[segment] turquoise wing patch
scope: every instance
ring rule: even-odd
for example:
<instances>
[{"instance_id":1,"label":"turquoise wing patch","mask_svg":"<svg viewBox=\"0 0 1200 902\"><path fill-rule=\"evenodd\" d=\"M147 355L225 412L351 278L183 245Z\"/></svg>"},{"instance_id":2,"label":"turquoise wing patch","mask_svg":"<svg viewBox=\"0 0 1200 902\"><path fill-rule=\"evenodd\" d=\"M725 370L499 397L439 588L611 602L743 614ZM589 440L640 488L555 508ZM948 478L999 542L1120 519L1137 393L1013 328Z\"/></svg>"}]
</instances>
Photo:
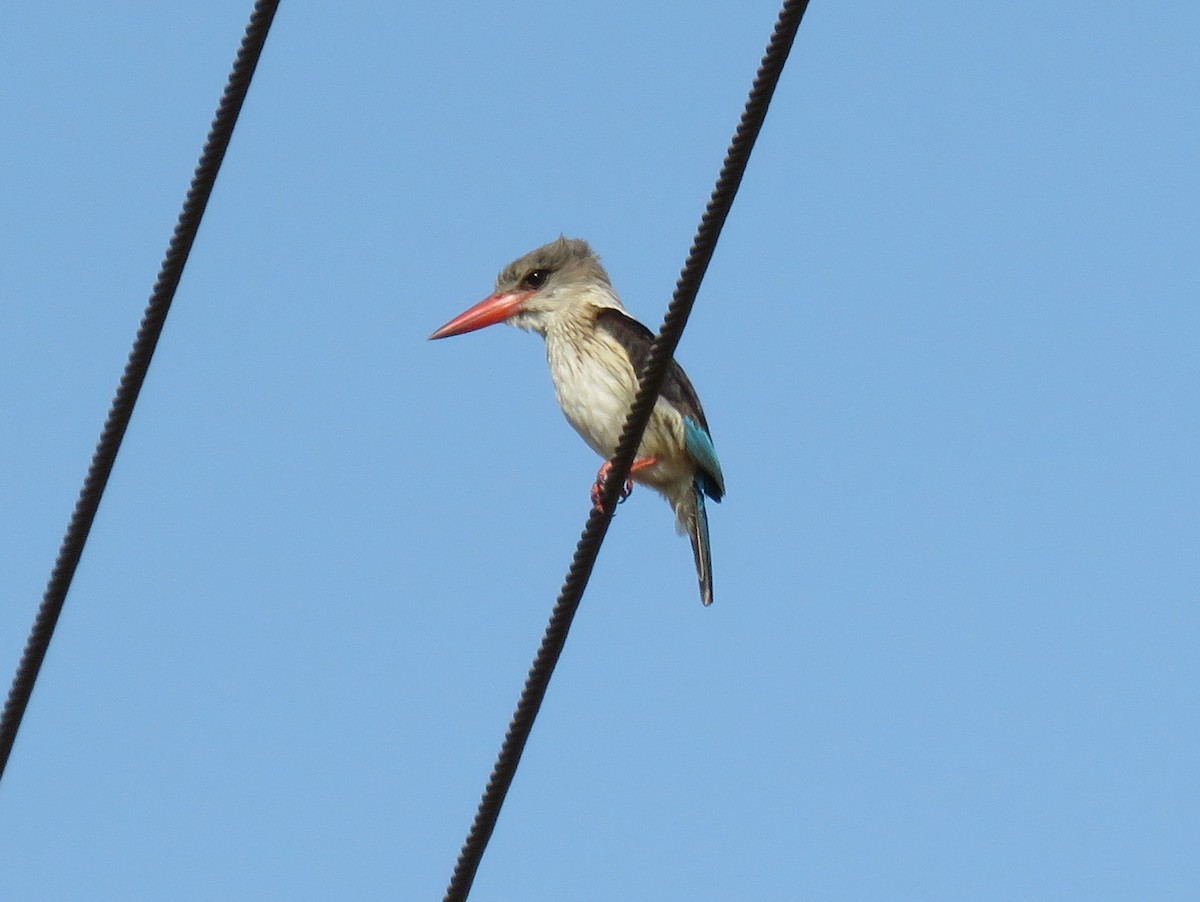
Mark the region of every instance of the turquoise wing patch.
<instances>
[{"instance_id":1,"label":"turquoise wing patch","mask_svg":"<svg viewBox=\"0 0 1200 902\"><path fill-rule=\"evenodd\" d=\"M683 420L685 444L685 449L698 466L697 480L706 495L719 502L724 493L723 475L713 443L708 433L690 417L684 415Z\"/></svg>"}]
</instances>

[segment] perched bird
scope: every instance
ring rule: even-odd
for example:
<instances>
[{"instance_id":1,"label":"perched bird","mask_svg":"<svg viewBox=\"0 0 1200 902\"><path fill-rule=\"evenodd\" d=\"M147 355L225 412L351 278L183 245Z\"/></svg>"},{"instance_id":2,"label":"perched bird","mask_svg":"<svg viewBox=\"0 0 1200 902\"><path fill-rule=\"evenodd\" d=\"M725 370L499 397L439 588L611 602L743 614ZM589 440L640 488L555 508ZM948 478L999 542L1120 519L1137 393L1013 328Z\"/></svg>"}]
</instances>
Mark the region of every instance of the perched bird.
<instances>
[{"instance_id":1,"label":"perched bird","mask_svg":"<svg viewBox=\"0 0 1200 902\"><path fill-rule=\"evenodd\" d=\"M543 335L556 397L568 421L595 452L605 459L591 493L596 505L626 418L638 389L638 375L650 351L654 334L625 311L599 259L585 241L562 237L513 261L498 274L493 294L434 331L431 340L457 335L502 322ZM690 535L703 605L712 603L712 569L705 496L720 502L725 490L722 472L699 399L683 368L672 361L631 470L631 478L660 492L673 507L679 532ZM622 498L633 488L627 481Z\"/></svg>"}]
</instances>

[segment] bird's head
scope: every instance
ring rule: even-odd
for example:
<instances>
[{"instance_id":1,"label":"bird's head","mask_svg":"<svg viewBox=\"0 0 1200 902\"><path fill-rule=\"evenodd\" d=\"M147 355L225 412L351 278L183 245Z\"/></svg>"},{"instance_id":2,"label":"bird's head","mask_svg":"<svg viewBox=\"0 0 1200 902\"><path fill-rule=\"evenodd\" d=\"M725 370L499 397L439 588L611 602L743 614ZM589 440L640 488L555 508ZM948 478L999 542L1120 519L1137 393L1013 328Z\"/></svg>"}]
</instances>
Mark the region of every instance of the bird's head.
<instances>
[{"instance_id":1,"label":"bird's head","mask_svg":"<svg viewBox=\"0 0 1200 902\"><path fill-rule=\"evenodd\" d=\"M466 333L502 322L544 334L555 317L570 317L599 306L620 306L607 275L596 255L584 240L561 237L554 241L526 254L506 266L497 277L494 292L435 331L429 338L437 339Z\"/></svg>"}]
</instances>

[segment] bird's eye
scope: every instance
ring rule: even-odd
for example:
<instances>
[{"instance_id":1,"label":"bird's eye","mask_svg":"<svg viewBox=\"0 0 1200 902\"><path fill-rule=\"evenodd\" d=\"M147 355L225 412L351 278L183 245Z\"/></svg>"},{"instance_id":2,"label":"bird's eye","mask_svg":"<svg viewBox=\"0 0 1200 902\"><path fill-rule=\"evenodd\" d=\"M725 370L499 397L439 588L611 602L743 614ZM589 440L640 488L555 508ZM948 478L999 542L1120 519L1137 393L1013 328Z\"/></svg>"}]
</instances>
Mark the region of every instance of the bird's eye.
<instances>
[{"instance_id":1,"label":"bird's eye","mask_svg":"<svg viewBox=\"0 0 1200 902\"><path fill-rule=\"evenodd\" d=\"M550 274L548 270L539 269L531 272L526 276L522 282L523 287L531 289L538 289L543 286Z\"/></svg>"}]
</instances>

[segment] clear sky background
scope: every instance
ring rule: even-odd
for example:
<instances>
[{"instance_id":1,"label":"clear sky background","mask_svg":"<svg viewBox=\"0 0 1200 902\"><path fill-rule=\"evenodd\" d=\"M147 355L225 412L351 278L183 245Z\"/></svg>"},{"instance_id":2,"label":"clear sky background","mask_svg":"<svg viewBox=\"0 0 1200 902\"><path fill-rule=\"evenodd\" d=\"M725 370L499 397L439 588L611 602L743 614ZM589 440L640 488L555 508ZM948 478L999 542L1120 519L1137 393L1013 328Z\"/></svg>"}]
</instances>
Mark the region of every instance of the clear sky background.
<instances>
[{"instance_id":1,"label":"clear sky background","mask_svg":"<svg viewBox=\"0 0 1200 902\"><path fill-rule=\"evenodd\" d=\"M1195 3L813 3L678 353L704 400L730 492L712 511L716 604L700 607L688 542L674 534L669 508L644 488L619 510L475 886L473 900L1195 899L1200 891L1200 362L1200 54ZM290 0L280 11L0 791L0 898L13 900L440 899L587 514L597 460L557 412L539 338L502 327L433 344L425 336L488 292L501 265L562 233L592 241L631 311L657 329L777 12L775 0L705 3L322 4ZM0 665L8 685L252 4L204 3L12 4L0 37L0 228Z\"/></svg>"}]
</instances>

